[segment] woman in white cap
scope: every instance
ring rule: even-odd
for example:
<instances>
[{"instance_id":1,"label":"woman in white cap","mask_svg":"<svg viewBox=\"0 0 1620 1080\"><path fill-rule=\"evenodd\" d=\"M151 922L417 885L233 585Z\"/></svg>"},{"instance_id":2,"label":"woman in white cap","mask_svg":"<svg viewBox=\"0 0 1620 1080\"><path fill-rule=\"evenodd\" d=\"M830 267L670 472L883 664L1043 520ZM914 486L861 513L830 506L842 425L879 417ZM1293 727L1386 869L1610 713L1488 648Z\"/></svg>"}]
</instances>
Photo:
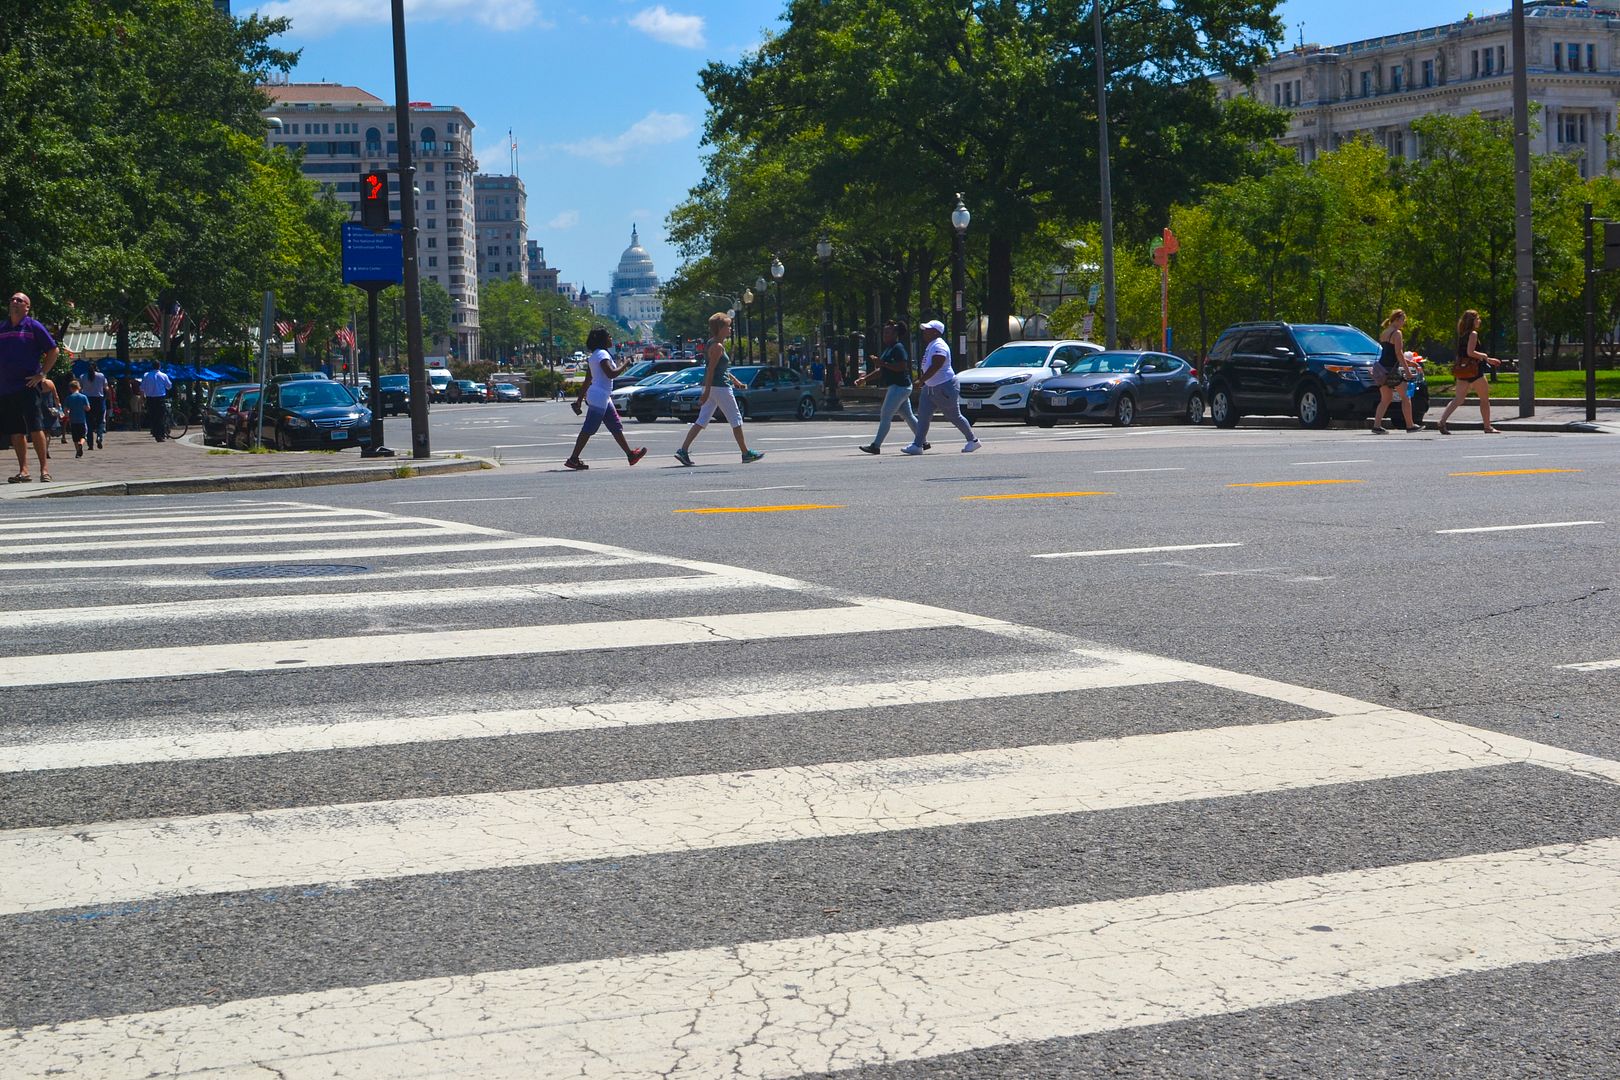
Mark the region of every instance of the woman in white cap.
<instances>
[{"instance_id":1,"label":"woman in white cap","mask_svg":"<svg viewBox=\"0 0 1620 1080\"><path fill-rule=\"evenodd\" d=\"M741 413L733 393L733 386L744 386L729 371L730 359L724 343L731 333L731 318L724 313L716 313L707 321L712 335L706 349L707 364L697 417L674 456L685 467L693 464L689 451L698 434L706 427L717 410L727 418L744 463L751 463L763 457L763 453L748 449L744 434Z\"/></svg>"},{"instance_id":2,"label":"woman in white cap","mask_svg":"<svg viewBox=\"0 0 1620 1080\"><path fill-rule=\"evenodd\" d=\"M972 453L982 445L975 435L972 426L962 414L959 403L959 386L952 364L950 349L943 340L945 327L938 319L922 323L921 330L925 346L920 361L922 386L918 419L913 443L902 448L902 453L913 456L922 454L927 444L927 435L933 413L936 408L961 432L966 440L961 452Z\"/></svg>"}]
</instances>

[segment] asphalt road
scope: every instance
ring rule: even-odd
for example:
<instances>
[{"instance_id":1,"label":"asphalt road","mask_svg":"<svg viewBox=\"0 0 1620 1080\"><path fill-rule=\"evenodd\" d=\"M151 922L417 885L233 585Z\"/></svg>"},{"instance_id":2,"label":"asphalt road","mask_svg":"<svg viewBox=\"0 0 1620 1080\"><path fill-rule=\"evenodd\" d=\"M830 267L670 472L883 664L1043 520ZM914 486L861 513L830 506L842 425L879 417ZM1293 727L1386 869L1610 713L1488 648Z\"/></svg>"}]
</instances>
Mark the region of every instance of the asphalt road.
<instances>
[{"instance_id":1,"label":"asphalt road","mask_svg":"<svg viewBox=\"0 0 1620 1080\"><path fill-rule=\"evenodd\" d=\"M19 1075L134 1076L212 1068L283 1075L1068 1077L1087 1076L1610 1076L1620 1060L1620 908L1619 609L1613 565L1620 526L1613 437L1147 427L1034 429L990 422L973 456L942 426L924 457L858 454L870 425L836 421L749 424L761 462L743 466L725 430L705 432L687 469L670 458L684 429L669 422L627 428L651 455L631 469L604 432L590 443L585 474L562 470L578 419L552 403L435 407L434 449L498 455L499 471L307 492L29 503L0 519L0 636L12 661L0 667L0 1045ZM316 562L351 569L331 578L236 576Z\"/></svg>"}]
</instances>

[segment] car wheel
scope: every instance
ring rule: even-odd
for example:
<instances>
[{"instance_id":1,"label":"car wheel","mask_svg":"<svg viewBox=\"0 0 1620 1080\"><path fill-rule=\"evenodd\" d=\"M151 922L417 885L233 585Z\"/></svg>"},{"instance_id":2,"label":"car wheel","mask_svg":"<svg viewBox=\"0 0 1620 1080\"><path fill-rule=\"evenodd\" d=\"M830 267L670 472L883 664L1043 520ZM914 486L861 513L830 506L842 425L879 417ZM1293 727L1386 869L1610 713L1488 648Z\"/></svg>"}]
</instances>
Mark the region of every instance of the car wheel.
<instances>
[{"instance_id":1,"label":"car wheel","mask_svg":"<svg viewBox=\"0 0 1620 1080\"><path fill-rule=\"evenodd\" d=\"M807 421L813 419L816 413L816 405L815 400L811 395L807 395L801 398L797 411L797 415L798 419Z\"/></svg>"},{"instance_id":2,"label":"car wheel","mask_svg":"<svg viewBox=\"0 0 1620 1080\"><path fill-rule=\"evenodd\" d=\"M1135 402L1133 396L1128 393L1121 393L1115 405L1113 420L1113 425L1117 427L1129 427L1134 423L1135 415Z\"/></svg>"},{"instance_id":3,"label":"car wheel","mask_svg":"<svg viewBox=\"0 0 1620 1080\"><path fill-rule=\"evenodd\" d=\"M284 429L278 427L274 436L274 447L279 451L291 451L293 448L291 439Z\"/></svg>"},{"instance_id":4,"label":"car wheel","mask_svg":"<svg viewBox=\"0 0 1620 1080\"><path fill-rule=\"evenodd\" d=\"M638 423L651 423L657 420L657 413L644 413L635 415L634 417Z\"/></svg>"},{"instance_id":5,"label":"car wheel","mask_svg":"<svg viewBox=\"0 0 1620 1080\"><path fill-rule=\"evenodd\" d=\"M1212 389L1210 401L1210 417L1215 426L1219 428L1231 428L1235 426L1240 415L1228 389L1222 385Z\"/></svg>"},{"instance_id":6,"label":"car wheel","mask_svg":"<svg viewBox=\"0 0 1620 1080\"><path fill-rule=\"evenodd\" d=\"M1322 388L1314 384L1308 384L1299 394L1296 400L1296 414L1302 427L1309 429L1320 429L1328 426L1329 417Z\"/></svg>"},{"instance_id":7,"label":"car wheel","mask_svg":"<svg viewBox=\"0 0 1620 1080\"><path fill-rule=\"evenodd\" d=\"M1205 405L1202 393L1194 392L1189 397L1184 414L1184 418L1189 425L1200 425L1204 422Z\"/></svg>"},{"instance_id":8,"label":"car wheel","mask_svg":"<svg viewBox=\"0 0 1620 1080\"><path fill-rule=\"evenodd\" d=\"M1049 429L1055 427L1055 421L1044 419L1038 419L1034 421L1036 426L1043 429Z\"/></svg>"}]
</instances>

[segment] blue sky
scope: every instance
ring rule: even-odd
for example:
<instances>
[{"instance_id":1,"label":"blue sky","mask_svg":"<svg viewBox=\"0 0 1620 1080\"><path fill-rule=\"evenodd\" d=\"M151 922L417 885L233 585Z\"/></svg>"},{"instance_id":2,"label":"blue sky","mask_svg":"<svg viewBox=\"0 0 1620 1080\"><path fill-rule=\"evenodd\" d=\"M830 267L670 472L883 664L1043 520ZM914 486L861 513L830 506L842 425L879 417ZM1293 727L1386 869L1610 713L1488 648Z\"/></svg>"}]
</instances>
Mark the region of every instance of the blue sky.
<instances>
[{"instance_id":1,"label":"blue sky","mask_svg":"<svg viewBox=\"0 0 1620 1080\"><path fill-rule=\"evenodd\" d=\"M665 278L677 267L677 255L664 238L664 218L701 176L700 136L706 104L696 84L699 71L709 61L733 62L776 25L785 5L767 0L598 0L590 5L548 0L406 0L411 98L464 107L475 123L474 148L484 172L509 172L508 127L518 145L518 171L528 188L530 237L539 240L563 279L603 290L634 225ZM236 0L235 11L290 16L294 26L281 44L303 50L294 80L350 83L392 102L393 77L388 0ZM1415 18L1413 4L1371 0L1352 5L1328 0L1290 0L1279 7L1292 47L1303 23L1305 41L1331 44L1443 23L1468 14L1505 10L1508 1L1487 5L1431 0Z\"/></svg>"}]
</instances>

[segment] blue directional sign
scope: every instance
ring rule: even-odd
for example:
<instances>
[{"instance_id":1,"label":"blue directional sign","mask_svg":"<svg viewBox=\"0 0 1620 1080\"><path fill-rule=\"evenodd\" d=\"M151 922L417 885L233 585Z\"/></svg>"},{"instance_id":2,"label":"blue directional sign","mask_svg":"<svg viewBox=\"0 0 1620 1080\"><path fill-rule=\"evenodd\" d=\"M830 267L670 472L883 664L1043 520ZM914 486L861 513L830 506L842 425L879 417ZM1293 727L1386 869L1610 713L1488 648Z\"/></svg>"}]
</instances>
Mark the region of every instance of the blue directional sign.
<instances>
[{"instance_id":1,"label":"blue directional sign","mask_svg":"<svg viewBox=\"0 0 1620 1080\"><path fill-rule=\"evenodd\" d=\"M401 233L394 231L378 232L353 223L344 223L342 227L342 274L344 283L361 286L397 284L403 281L403 247Z\"/></svg>"}]
</instances>

